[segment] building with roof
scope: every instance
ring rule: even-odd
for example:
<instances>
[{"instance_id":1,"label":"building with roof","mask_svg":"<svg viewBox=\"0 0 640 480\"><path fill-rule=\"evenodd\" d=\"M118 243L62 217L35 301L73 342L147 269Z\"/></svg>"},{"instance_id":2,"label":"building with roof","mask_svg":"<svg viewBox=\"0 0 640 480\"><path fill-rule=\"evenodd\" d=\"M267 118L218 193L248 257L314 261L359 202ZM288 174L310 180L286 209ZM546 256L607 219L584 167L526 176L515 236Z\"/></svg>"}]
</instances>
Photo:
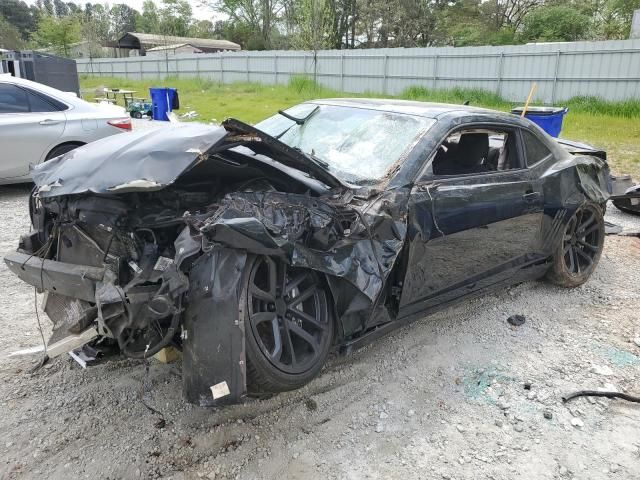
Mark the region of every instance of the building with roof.
<instances>
[{"instance_id":1,"label":"building with roof","mask_svg":"<svg viewBox=\"0 0 640 480\"><path fill-rule=\"evenodd\" d=\"M154 47L146 50L146 56L159 55L168 55L183 54L204 53L203 50L196 47L188 43L184 43L180 44L176 44L163 46Z\"/></svg>"},{"instance_id":2,"label":"building with roof","mask_svg":"<svg viewBox=\"0 0 640 480\"><path fill-rule=\"evenodd\" d=\"M241 46L235 43L226 40L206 39L163 35L132 32L126 32L117 42L119 49L127 49L131 51L136 51L140 55L146 55L146 52L152 50L166 54L167 50L153 50L159 47L168 48L174 51L177 47L187 51L183 53L209 53L225 51L236 51L241 50ZM199 50L199 52L188 52L194 49Z\"/></svg>"}]
</instances>

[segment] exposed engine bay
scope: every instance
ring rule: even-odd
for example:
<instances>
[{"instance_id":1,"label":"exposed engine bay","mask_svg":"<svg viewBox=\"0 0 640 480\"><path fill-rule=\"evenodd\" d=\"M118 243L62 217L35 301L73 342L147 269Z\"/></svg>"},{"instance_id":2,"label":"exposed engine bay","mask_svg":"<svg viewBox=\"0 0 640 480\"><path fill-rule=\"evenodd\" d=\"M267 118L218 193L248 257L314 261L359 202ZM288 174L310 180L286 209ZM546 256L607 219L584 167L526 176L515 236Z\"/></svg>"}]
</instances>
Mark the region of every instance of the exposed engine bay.
<instances>
[{"instance_id":1,"label":"exposed engine bay","mask_svg":"<svg viewBox=\"0 0 640 480\"><path fill-rule=\"evenodd\" d=\"M404 202L384 200L385 194L377 194L379 201L367 202L354 196L352 189L331 188L307 175L274 162L241 146L215 153L197 153L197 162L163 189L132 181L122 189L54 196L40 181L29 202L33 231L20 239L19 251L6 261L18 276L45 292L44 309L55 325L49 345L57 353L56 343L73 334L80 336L79 344L96 337L102 342L115 342L124 354L133 358L148 358L169 344L185 349L184 363L190 363L189 338L200 326L193 323L200 309L222 311L226 302L234 322L226 333L220 324L213 332L225 359L215 358L216 372L224 372L231 362L244 362L242 326L237 313L241 279L247 254L278 256L293 266L310 268L330 275L327 281L335 299L335 313L346 327L338 335L350 337L392 317L384 308L375 316L375 301L402 246L405 227ZM192 401L203 403L208 389L218 378L203 380L202 375L192 380L197 386L185 386L185 393ZM230 399L237 400L245 391L242 368L238 378L227 382L234 385ZM202 356L210 353L192 351L194 364L207 365ZM236 268L224 274L224 262L234 260ZM227 294L210 292L222 285L231 287ZM238 328L237 343L224 343ZM201 328L199 339L212 334L211 328ZM62 354L69 344L60 347Z\"/></svg>"},{"instance_id":2,"label":"exposed engine bay","mask_svg":"<svg viewBox=\"0 0 640 480\"><path fill-rule=\"evenodd\" d=\"M51 259L71 265L104 269L104 277L96 285L95 292L80 290L60 291L60 286L53 286L47 297L45 310L56 324L56 330L82 331L97 318L97 330L100 335L116 339L122 351L130 357L139 358L150 356L173 341L178 331L180 315L184 309L182 298L189 287L188 271L196 257L217 247L205 234L215 230L217 221L233 203L272 201L274 208L278 208L278 187L284 190L285 180L282 175L269 177L257 170L251 173L256 177L246 180L249 173L245 167L241 184L233 183L233 168L228 176L220 174L211 182L194 182L191 178L202 174L198 169L172 186L160 191L114 195L90 194L43 199L34 196L31 200L31 220L37 230L21 239L20 249L45 259ZM288 235L309 235L308 246L320 241L305 231L305 217L309 216L303 203L313 198L303 194L303 186L290 183L288 189L300 195L302 202L283 214L291 216L281 225L270 225L274 228L286 228ZM357 217L355 213L338 218L324 205L323 241L343 235ZM255 245L254 249L275 254L275 245ZM58 304L79 294L83 297L63 308ZM224 160L220 157L207 166L222 169ZM43 278L43 289L49 286Z\"/></svg>"}]
</instances>

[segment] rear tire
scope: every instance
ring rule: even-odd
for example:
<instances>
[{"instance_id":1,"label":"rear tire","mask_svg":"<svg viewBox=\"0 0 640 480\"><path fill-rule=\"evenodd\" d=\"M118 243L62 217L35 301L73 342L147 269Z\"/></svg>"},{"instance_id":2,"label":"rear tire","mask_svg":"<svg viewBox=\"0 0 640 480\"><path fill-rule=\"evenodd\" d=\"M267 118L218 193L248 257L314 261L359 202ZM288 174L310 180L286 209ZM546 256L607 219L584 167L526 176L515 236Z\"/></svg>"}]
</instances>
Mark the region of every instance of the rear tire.
<instances>
[{"instance_id":1,"label":"rear tire","mask_svg":"<svg viewBox=\"0 0 640 480\"><path fill-rule=\"evenodd\" d=\"M141 112L137 111L132 113L132 117L136 119L141 119L143 115L142 114Z\"/></svg>"},{"instance_id":2,"label":"rear tire","mask_svg":"<svg viewBox=\"0 0 640 480\"><path fill-rule=\"evenodd\" d=\"M576 287L586 282L595 269L601 256L604 243L605 231L603 213L599 205L592 203L587 203L577 210L566 225L563 233L559 239L553 259L553 264L546 277L549 281L557 285L568 288Z\"/></svg>"},{"instance_id":3,"label":"rear tire","mask_svg":"<svg viewBox=\"0 0 640 480\"><path fill-rule=\"evenodd\" d=\"M296 389L306 384L320 372L328 356L332 344L334 327L327 289L319 275L312 270L288 267L284 262L268 257L261 256L254 259L249 267L241 297L241 311L244 317L246 345L247 386L249 394L256 395L274 393Z\"/></svg>"},{"instance_id":4,"label":"rear tire","mask_svg":"<svg viewBox=\"0 0 640 480\"><path fill-rule=\"evenodd\" d=\"M65 144L56 147L49 152L45 159L47 161L58 156L62 155L79 147L83 145L79 144Z\"/></svg>"}]
</instances>

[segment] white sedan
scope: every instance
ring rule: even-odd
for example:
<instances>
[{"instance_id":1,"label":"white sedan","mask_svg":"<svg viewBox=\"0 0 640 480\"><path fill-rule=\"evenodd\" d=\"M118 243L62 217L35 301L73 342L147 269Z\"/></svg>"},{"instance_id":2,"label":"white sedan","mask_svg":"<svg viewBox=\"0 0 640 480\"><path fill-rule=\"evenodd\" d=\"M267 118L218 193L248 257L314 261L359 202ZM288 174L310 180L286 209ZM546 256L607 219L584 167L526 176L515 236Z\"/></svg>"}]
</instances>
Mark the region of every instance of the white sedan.
<instances>
[{"instance_id":1,"label":"white sedan","mask_svg":"<svg viewBox=\"0 0 640 480\"><path fill-rule=\"evenodd\" d=\"M132 130L131 120L123 108L115 105L89 103L79 98L75 94L61 91L38 83L8 75L0 74L0 184L19 183L30 180L29 171L30 165L35 165L65 153L87 143L112 135Z\"/></svg>"}]
</instances>

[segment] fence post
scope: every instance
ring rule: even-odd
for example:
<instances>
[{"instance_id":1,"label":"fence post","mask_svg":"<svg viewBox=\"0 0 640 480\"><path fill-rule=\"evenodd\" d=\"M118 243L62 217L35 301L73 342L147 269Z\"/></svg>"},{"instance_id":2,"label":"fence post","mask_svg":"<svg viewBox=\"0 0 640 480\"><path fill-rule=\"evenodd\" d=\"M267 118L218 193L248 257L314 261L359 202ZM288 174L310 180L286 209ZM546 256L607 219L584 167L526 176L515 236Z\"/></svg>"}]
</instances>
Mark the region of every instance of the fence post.
<instances>
[{"instance_id":1,"label":"fence post","mask_svg":"<svg viewBox=\"0 0 640 480\"><path fill-rule=\"evenodd\" d=\"M498 72L497 86L496 93L499 98L501 95L501 86L503 74L504 54L504 52L501 52L500 55L499 65Z\"/></svg>"},{"instance_id":2,"label":"fence post","mask_svg":"<svg viewBox=\"0 0 640 480\"><path fill-rule=\"evenodd\" d=\"M389 55L385 54L384 58L383 73L383 94L387 95L387 85L388 67L388 63Z\"/></svg>"},{"instance_id":3,"label":"fence post","mask_svg":"<svg viewBox=\"0 0 640 480\"><path fill-rule=\"evenodd\" d=\"M552 105L555 104L556 100L557 86L559 67L561 51L559 49L556 53L556 59L555 66L553 83L552 90L552 97L551 101Z\"/></svg>"},{"instance_id":4,"label":"fence post","mask_svg":"<svg viewBox=\"0 0 640 480\"><path fill-rule=\"evenodd\" d=\"M245 54L246 60L246 67L247 79L247 83L251 82L250 81L250 69L249 71L250 63L250 59L248 54Z\"/></svg>"},{"instance_id":5,"label":"fence post","mask_svg":"<svg viewBox=\"0 0 640 480\"><path fill-rule=\"evenodd\" d=\"M110 62L111 76L112 77L114 77L114 71L113 64L114 63Z\"/></svg>"},{"instance_id":6,"label":"fence post","mask_svg":"<svg viewBox=\"0 0 640 480\"><path fill-rule=\"evenodd\" d=\"M341 51L341 60L340 79L340 91L344 93L344 72L345 56L343 51Z\"/></svg>"},{"instance_id":7,"label":"fence post","mask_svg":"<svg viewBox=\"0 0 640 480\"><path fill-rule=\"evenodd\" d=\"M224 62L223 64L224 58L224 54L221 53L220 60L220 73L221 83L223 84L225 83L224 78Z\"/></svg>"},{"instance_id":8,"label":"fence post","mask_svg":"<svg viewBox=\"0 0 640 480\"><path fill-rule=\"evenodd\" d=\"M275 81L276 86L278 83L278 57L277 52L274 52L274 65Z\"/></svg>"},{"instance_id":9,"label":"fence post","mask_svg":"<svg viewBox=\"0 0 640 480\"><path fill-rule=\"evenodd\" d=\"M201 77L200 72L200 58L198 57L196 57L196 77L199 78Z\"/></svg>"},{"instance_id":10,"label":"fence post","mask_svg":"<svg viewBox=\"0 0 640 480\"><path fill-rule=\"evenodd\" d=\"M128 63L126 60L124 63L125 77L125 79L129 80L128 79Z\"/></svg>"},{"instance_id":11,"label":"fence post","mask_svg":"<svg viewBox=\"0 0 640 480\"><path fill-rule=\"evenodd\" d=\"M436 54L434 57L434 61L433 78L433 89L436 90L437 86L437 81L438 77L437 76L439 55Z\"/></svg>"}]
</instances>

